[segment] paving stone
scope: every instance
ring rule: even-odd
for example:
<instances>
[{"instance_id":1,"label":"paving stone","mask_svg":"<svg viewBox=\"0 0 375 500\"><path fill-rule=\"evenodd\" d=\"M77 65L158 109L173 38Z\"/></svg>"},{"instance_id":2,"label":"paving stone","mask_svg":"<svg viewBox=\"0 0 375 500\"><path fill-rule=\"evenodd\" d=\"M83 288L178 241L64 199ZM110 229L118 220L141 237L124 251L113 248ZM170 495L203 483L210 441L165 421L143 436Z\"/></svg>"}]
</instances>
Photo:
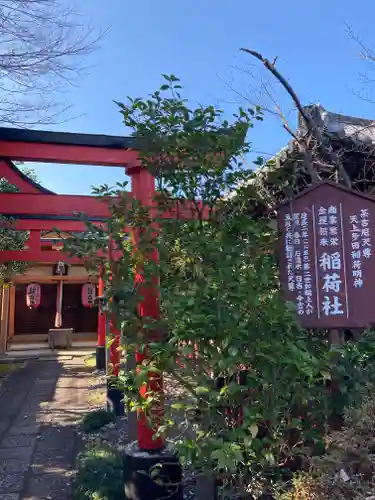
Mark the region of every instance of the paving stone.
<instances>
[{"instance_id":1,"label":"paving stone","mask_svg":"<svg viewBox=\"0 0 375 500\"><path fill-rule=\"evenodd\" d=\"M46 450L70 450L74 446L75 438L75 434L73 429L69 427L57 428L52 426L48 427L42 426L40 434L38 440L37 446L35 451Z\"/></svg>"},{"instance_id":2,"label":"paving stone","mask_svg":"<svg viewBox=\"0 0 375 500\"><path fill-rule=\"evenodd\" d=\"M11 420L9 419L4 418L4 417L1 413L0 430L0 440L2 436L5 433L9 427L11 423Z\"/></svg>"},{"instance_id":3,"label":"paving stone","mask_svg":"<svg viewBox=\"0 0 375 500\"><path fill-rule=\"evenodd\" d=\"M20 435L18 436L10 436L4 437L2 441L1 442L1 448L11 448L28 447L32 447L34 446L37 439L38 439L38 435Z\"/></svg>"},{"instance_id":4,"label":"paving stone","mask_svg":"<svg viewBox=\"0 0 375 500\"><path fill-rule=\"evenodd\" d=\"M24 498L36 497L37 498L47 498L50 500L67 500L71 498L72 482L73 477L71 475L64 473L49 473L31 477Z\"/></svg>"},{"instance_id":5,"label":"paving stone","mask_svg":"<svg viewBox=\"0 0 375 500\"><path fill-rule=\"evenodd\" d=\"M40 421L39 416L37 420L35 416L33 417L30 416L28 417L25 416L18 419L13 422L12 428L15 427L27 427L36 426L40 424L39 419Z\"/></svg>"},{"instance_id":6,"label":"paving stone","mask_svg":"<svg viewBox=\"0 0 375 500\"><path fill-rule=\"evenodd\" d=\"M47 362L34 360L29 362L22 370L11 375L0 389L0 406L1 410L0 431L0 500L38 500L42 499L59 500L71 500L71 485L74 478L74 469L76 462L76 454L79 448L79 437L76 433L76 424L89 408L86 402L89 395L88 389L90 377L82 359L78 360L68 365L65 360Z\"/></svg>"},{"instance_id":7,"label":"paving stone","mask_svg":"<svg viewBox=\"0 0 375 500\"><path fill-rule=\"evenodd\" d=\"M7 494L0 494L0 500L18 500L20 499L20 495L16 493L9 493Z\"/></svg>"},{"instance_id":8,"label":"paving stone","mask_svg":"<svg viewBox=\"0 0 375 500\"><path fill-rule=\"evenodd\" d=\"M37 434L39 431L40 425L38 424L39 425L34 425L16 426L12 426L10 430L9 429L8 434L12 436L23 435L28 435Z\"/></svg>"},{"instance_id":9,"label":"paving stone","mask_svg":"<svg viewBox=\"0 0 375 500\"><path fill-rule=\"evenodd\" d=\"M14 449L0 449L0 464L1 464L3 460L12 459L18 459L28 461L30 460L33 452L33 447L31 446L27 446L29 447L21 447Z\"/></svg>"},{"instance_id":10,"label":"paving stone","mask_svg":"<svg viewBox=\"0 0 375 500\"><path fill-rule=\"evenodd\" d=\"M0 474L0 493L16 493L21 491L23 487L24 479L24 473L14 473L9 474Z\"/></svg>"},{"instance_id":11,"label":"paving stone","mask_svg":"<svg viewBox=\"0 0 375 500\"><path fill-rule=\"evenodd\" d=\"M68 470L71 468L72 463L74 463L73 456L73 446L72 449L64 452L64 451L51 450L37 451L33 454L31 469L38 473L45 467L50 468L56 468Z\"/></svg>"},{"instance_id":12,"label":"paving stone","mask_svg":"<svg viewBox=\"0 0 375 500\"><path fill-rule=\"evenodd\" d=\"M23 472L23 473L27 471L29 467L29 460L9 459L1 461L0 466L0 478L3 474L18 473Z\"/></svg>"}]
</instances>

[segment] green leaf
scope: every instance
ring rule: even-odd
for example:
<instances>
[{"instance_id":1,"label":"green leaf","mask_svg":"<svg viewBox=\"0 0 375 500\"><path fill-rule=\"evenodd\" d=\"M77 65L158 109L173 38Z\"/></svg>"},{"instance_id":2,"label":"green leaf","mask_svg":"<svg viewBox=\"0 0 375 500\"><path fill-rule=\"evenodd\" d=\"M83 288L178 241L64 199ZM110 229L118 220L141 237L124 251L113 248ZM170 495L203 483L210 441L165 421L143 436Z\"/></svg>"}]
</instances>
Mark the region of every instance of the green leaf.
<instances>
[{"instance_id":1,"label":"green leaf","mask_svg":"<svg viewBox=\"0 0 375 500\"><path fill-rule=\"evenodd\" d=\"M195 393L198 395L202 395L210 392L210 391L207 387L201 386L199 386L195 388Z\"/></svg>"},{"instance_id":2,"label":"green leaf","mask_svg":"<svg viewBox=\"0 0 375 500\"><path fill-rule=\"evenodd\" d=\"M258 434L259 429L257 423L256 425L255 423L250 426L249 430L251 434L252 438L255 438Z\"/></svg>"},{"instance_id":3,"label":"green leaf","mask_svg":"<svg viewBox=\"0 0 375 500\"><path fill-rule=\"evenodd\" d=\"M186 405L182 403L174 403L171 405L171 409L172 408L176 410L181 410L187 407L186 406Z\"/></svg>"},{"instance_id":4,"label":"green leaf","mask_svg":"<svg viewBox=\"0 0 375 500\"><path fill-rule=\"evenodd\" d=\"M323 379L327 380L331 380L331 374L328 372L323 371L322 370L321 375L323 378Z\"/></svg>"},{"instance_id":5,"label":"green leaf","mask_svg":"<svg viewBox=\"0 0 375 500\"><path fill-rule=\"evenodd\" d=\"M232 356L237 356L239 352L239 349L237 347L233 346L231 346L228 350L229 355Z\"/></svg>"}]
</instances>

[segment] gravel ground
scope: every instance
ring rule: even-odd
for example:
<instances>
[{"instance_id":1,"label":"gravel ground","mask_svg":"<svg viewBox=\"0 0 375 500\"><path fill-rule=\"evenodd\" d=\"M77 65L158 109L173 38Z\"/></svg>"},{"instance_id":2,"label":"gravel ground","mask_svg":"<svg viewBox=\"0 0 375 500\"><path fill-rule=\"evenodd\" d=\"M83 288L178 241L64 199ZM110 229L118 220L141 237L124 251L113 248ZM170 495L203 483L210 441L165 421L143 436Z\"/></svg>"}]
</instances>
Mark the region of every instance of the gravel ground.
<instances>
[{"instance_id":1,"label":"gravel ground","mask_svg":"<svg viewBox=\"0 0 375 500\"><path fill-rule=\"evenodd\" d=\"M129 442L127 426L127 417L117 419L115 423L111 423L103 427L99 432L93 433L81 433L83 439L87 445L93 444L98 442L107 444L121 453L124 448ZM106 407L106 384L105 377L102 372L93 372L94 378L89 390L91 394L88 399L90 407L90 411L98 410ZM184 500L197 500L196 491L196 476L193 470L189 470L189 468L184 468L183 473L183 478ZM174 383L166 379L165 384L166 393L171 397L175 396L180 392ZM202 500L212 500L206 498Z\"/></svg>"}]
</instances>

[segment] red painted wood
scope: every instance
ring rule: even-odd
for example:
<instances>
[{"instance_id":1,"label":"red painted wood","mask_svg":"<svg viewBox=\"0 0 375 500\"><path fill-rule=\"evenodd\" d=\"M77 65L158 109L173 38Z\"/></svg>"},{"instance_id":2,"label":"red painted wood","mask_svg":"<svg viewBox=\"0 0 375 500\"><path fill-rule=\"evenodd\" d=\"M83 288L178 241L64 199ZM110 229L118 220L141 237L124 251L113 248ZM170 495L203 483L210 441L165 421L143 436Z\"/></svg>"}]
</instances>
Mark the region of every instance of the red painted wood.
<instances>
[{"instance_id":1,"label":"red painted wood","mask_svg":"<svg viewBox=\"0 0 375 500\"><path fill-rule=\"evenodd\" d=\"M103 347L105 347L106 343L106 315L100 311L100 307L99 306L98 319L98 336L97 345ZM100 274L98 282L98 296L103 296L104 292L104 280Z\"/></svg>"},{"instance_id":2,"label":"red painted wood","mask_svg":"<svg viewBox=\"0 0 375 500\"><path fill-rule=\"evenodd\" d=\"M62 252L50 250L51 251L33 250L21 250L17 251L0 251L0 262L17 261L33 262L48 263L55 263L62 260L63 261L72 264L82 264L82 260L78 258L74 257L70 257Z\"/></svg>"},{"instance_id":3,"label":"red painted wood","mask_svg":"<svg viewBox=\"0 0 375 500\"><path fill-rule=\"evenodd\" d=\"M55 263L62 260L69 263L73 264L83 264L84 259L80 259L76 257L71 257L59 250L41 250L40 248L36 248L32 247L34 248L24 250L14 251L0 251L0 262L17 261L26 261L30 263L35 262L50 262ZM120 252L114 252L114 258L116 259L120 257ZM102 252L98 252L98 257L106 257Z\"/></svg>"},{"instance_id":4,"label":"red painted wood","mask_svg":"<svg viewBox=\"0 0 375 500\"><path fill-rule=\"evenodd\" d=\"M1 156L10 158L11 160L28 161L69 164L124 167L128 164L133 164L137 161L138 155L137 151L133 150L105 148L99 147L77 146L65 145L45 144L26 142L0 141L0 152Z\"/></svg>"},{"instance_id":5,"label":"red painted wood","mask_svg":"<svg viewBox=\"0 0 375 500\"><path fill-rule=\"evenodd\" d=\"M33 193L40 194L42 193L40 189L20 176L18 172L8 164L10 163L4 160L5 159L0 159L0 177L4 177L11 184L17 186L22 193Z\"/></svg>"},{"instance_id":6,"label":"red painted wood","mask_svg":"<svg viewBox=\"0 0 375 500\"><path fill-rule=\"evenodd\" d=\"M146 206L151 206L153 197L155 193L155 180L151 173L144 169L139 168L130 170L133 196ZM140 295L144 297L138 308L139 317L160 318L159 298L157 286L142 286L144 279L141 268L135 274L135 282L137 286L141 284L140 289ZM155 432L149 425L146 417L144 413L140 412L137 421L137 436L139 448L146 451L159 450L163 448L164 444L163 439L159 437L155 439ZM140 395L145 398L149 390L160 393L162 402L163 398L163 379L162 374L149 373L148 383L140 389ZM159 422L163 419L164 411L163 406L153 407L153 415L155 422ZM146 359L148 354L146 350L138 351L135 358L139 365ZM154 261L158 260L157 248L154 248L150 256ZM136 246L139 234L135 230L133 233L133 239Z\"/></svg>"},{"instance_id":7,"label":"red painted wood","mask_svg":"<svg viewBox=\"0 0 375 500\"><path fill-rule=\"evenodd\" d=\"M64 232L77 232L86 231L87 227L84 222L76 221L66 221L50 220L26 219L22 220L18 219L20 220L15 220L12 224L12 228L25 231L30 230L46 230L51 231L56 228ZM101 223L93 223L96 225L101 227L105 227L105 224ZM1 228L1 222L0 225Z\"/></svg>"},{"instance_id":8,"label":"red painted wood","mask_svg":"<svg viewBox=\"0 0 375 500\"><path fill-rule=\"evenodd\" d=\"M114 376L118 378L120 367L121 357L119 349L120 345L120 331L115 328L115 321L111 319L110 324L110 333L112 341L109 351L110 351L110 359L111 371Z\"/></svg>"},{"instance_id":9,"label":"red painted wood","mask_svg":"<svg viewBox=\"0 0 375 500\"><path fill-rule=\"evenodd\" d=\"M83 213L89 217L109 217L110 214L107 203L90 196L58 195L11 193L0 193L0 214L13 214L36 215L44 214L49 215L72 216L74 212Z\"/></svg>"},{"instance_id":10,"label":"red painted wood","mask_svg":"<svg viewBox=\"0 0 375 500\"><path fill-rule=\"evenodd\" d=\"M26 243L27 248L30 250L37 251L35 250L40 250L41 243L40 239L41 235L40 231L30 231L29 239Z\"/></svg>"},{"instance_id":11,"label":"red painted wood","mask_svg":"<svg viewBox=\"0 0 375 500\"><path fill-rule=\"evenodd\" d=\"M118 348L120 347L120 331L116 327L116 318L112 317L110 320L110 333L111 343L109 351L109 359L111 367L112 374L116 377L119 375L119 371L121 359L120 352ZM109 238L108 245L107 258L111 272L110 279L111 280L115 272L114 267L114 263L118 256L120 256L118 252L115 251L114 246L114 242Z\"/></svg>"},{"instance_id":12,"label":"red painted wood","mask_svg":"<svg viewBox=\"0 0 375 500\"><path fill-rule=\"evenodd\" d=\"M24 215L35 216L43 214L57 216L73 216L73 212L82 212L87 218L94 217L110 217L110 212L106 202L91 196L63 195L59 195L12 193L0 193L0 213L5 214L20 214ZM190 219L196 216L196 210L191 202L186 202L182 204L177 201L175 209L163 214L163 218L171 218ZM203 218L207 218L209 208L205 207L202 212ZM64 224L68 225L70 221L60 221L60 225ZM50 221L46 221L47 229L50 227ZM57 222L52 221L52 227L56 227ZM202 204L200 201L198 206L202 209ZM25 228L26 221L21 221ZM29 224L34 224L31 220ZM133 193L129 193L129 198L132 194ZM80 221L71 221L76 223Z\"/></svg>"}]
</instances>

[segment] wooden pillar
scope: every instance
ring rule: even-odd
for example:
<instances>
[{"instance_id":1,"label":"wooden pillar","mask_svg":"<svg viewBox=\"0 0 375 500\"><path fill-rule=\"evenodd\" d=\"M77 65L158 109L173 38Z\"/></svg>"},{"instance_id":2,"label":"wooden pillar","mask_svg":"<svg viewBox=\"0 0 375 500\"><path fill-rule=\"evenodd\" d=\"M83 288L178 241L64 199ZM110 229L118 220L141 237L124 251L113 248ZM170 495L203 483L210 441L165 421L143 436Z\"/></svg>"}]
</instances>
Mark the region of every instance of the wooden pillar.
<instances>
[{"instance_id":1,"label":"wooden pillar","mask_svg":"<svg viewBox=\"0 0 375 500\"><path fill-rule=\"evenodd\" d=\"M153 198L155 194L155 178L148 170L139 166L127 169L127 174L131 176L132 191L134 198L147 208L153 206ZM155 275L155 284L141 285L144 282L142 269L138 269L135 276L135 285L139 287L139 292L143 299L138 305L138 313L140 318L149 318L160 319L159 298L158 286L156 282L158 278ZM141 411L138 416L137 425L137 431L138 445L141 450L150 451L156 451L164 448L164 443L161 437L155 438L155 431L149 424L148 419ZM160 399L161 403L153 409L154 423L159 422L163 419L164 409L162 405L163 397L163 378L162 374L151 373L149 377L148 383L143 386L140 392L142 397L146 398L147 394L150 390L160 394ZM147 358L148 354L147 349L137 350L136 357L137 364L141 364ZM155 246L148 257L156 263L158 260L158 253ZM132 235L135 246L137 246L139 239L138 229L135 229ZM157 334L154 338L147 339L150 341L157 341Z\"/></svg>"},{"instance_id":2,"label":"wooden pillar","mask_svg":"<svg viewBox=\"0 0 375 500\"><path fill-rule=\"evenodd\" d=\"M27 242L27 248L35 251L39 251L40 250L41 240L41 232L39 231L32 230L30 233L29 238Z\"/></svg>"},{"instance_id":3,"label":"wooden pillar","mask_svg":"<svg viewBox=\"0 0 375 500\"><path fill-rule=\"evenodd\" d=\"M110 329L110 333L111 343L109 351L110 357L111 371L113 376L118 377L121 360L120 352L119 350L121 339L121 334L116 323L116 319L113 315L109 320ZM110 239L108 246L108 260L110 265L111 271L111 275L110 280L113 280L115 278L113 270L114 257L113 254L114 246L113 248L113 243Z\"/></svg>"},{"instance_id":4,"label":"wooden pillar","mask_svg":"<svg viewBox=\"0 0 375 500\"><path fill-rule=\"evenodd\" d=\"M96 351L96 368L100 370L106 369L106 324L107 320L106 315L104 311L104 303L103 298L105 289L104 287L103 271L101 267L99 270L98 291L98 296L101 297L101 301L98 304L98 331Z\"/></svg>"},{"instance_id":5,"label":"wooden pillar","mask_svg":"<svg viewBox=\"0 0 375 500\"><path fill-rule=\"evenodd\" d=\"M108 352L110 370L109 372L107 364L107 377L109 374L111 378L107 378L107 398L109 405L117 416L124 416L124 406L123 402L124 394L120 388L113 383L119 374L121 361L121 355L119 350L121 339L121 333L118 327L115 315L113 316L106 315L106 330L109 335L110 341ZM114 280L116 276L114 270L113 242L109 238L108 247L108 260L111 271L110 280ZM117 300L115 296L110 300Z\"/></svg>"},{"instance_id":6,"label":"wooden pillar","mask_svg":"<svg viewBox=\"0 0 375 500\"><path fill-rule=\"evenodd\" d=\"M3 288L2 293L1 310L0 333L0 354L5 354L6 352L8 334L9 314L9 305L10 289L9 287Z\"/></svg>"},{"instance_id":7,"label":"wooden pillar","mask_svg":"<svg viewBox=\"0 0 375 500\"><path fill-rule=\"evenodd\" d=\"M0 290L0 355L5 353L2 351L4 350L3 347L4 341L3 343L2 328L2 323L3 312L2 314L3 306L3 288L1 285Z\"/></svg>"},{"instance_id":8,"label":"wooden pillar","mask_svg":"<svg viewBox=\"0 0 375 500\"><path fill-rule=\"evenodd\" d=\"M16 291L15 286L11 286L10 291L10 295L9 316L9 330L8 339L10 339L14 336L15 322L15 293Z\"/></svg>"},{"instance_id":9,"label":"wooden pillar","mask_svg":"<svg viewBox=\"0 0 375 500\"><path fill-rule=\"evenodd\" d=\"M344 420L343 413L336 410L334 410L328 419L328 423L331 430L341 430ZM331 348L340 348L342 342L341 333L339 329L329 329L329 340ZM330 384L331 394L332 398L336 398L340 397L340 389L339 380L335 378L331 378ZM335 352L332 358L333 362L338 365L340 364L340 357L341 357L339 352Z\"/></svg>"},{"instance_id":10,"label":"wooden pillar","mask_svg":"<svg viewBox=\"0 0 375 500\"><path fill-rule=\"evenodd\" d=\"M98 309L98 331L97 346L100 347L105 348L106 340L106 316L103 312L102 308L100 306ZM99 275L98 288L98 295L99 297L103 297L104 293L104 280L101 274Z\"/></svg>"},{"instance_id":11,"label":"wooden pillar","mask_svg":"<svg viewBox=\"0 0 375 500\"><path fill-rule=\"evenodd\" d=\"M58 283L57 287L56 302L56 309L55 322L54 327L57 328L61 328L63 320L62 315L62 310L63 290L63 282L61 279Z\"/></svg>"}]
</instances>

